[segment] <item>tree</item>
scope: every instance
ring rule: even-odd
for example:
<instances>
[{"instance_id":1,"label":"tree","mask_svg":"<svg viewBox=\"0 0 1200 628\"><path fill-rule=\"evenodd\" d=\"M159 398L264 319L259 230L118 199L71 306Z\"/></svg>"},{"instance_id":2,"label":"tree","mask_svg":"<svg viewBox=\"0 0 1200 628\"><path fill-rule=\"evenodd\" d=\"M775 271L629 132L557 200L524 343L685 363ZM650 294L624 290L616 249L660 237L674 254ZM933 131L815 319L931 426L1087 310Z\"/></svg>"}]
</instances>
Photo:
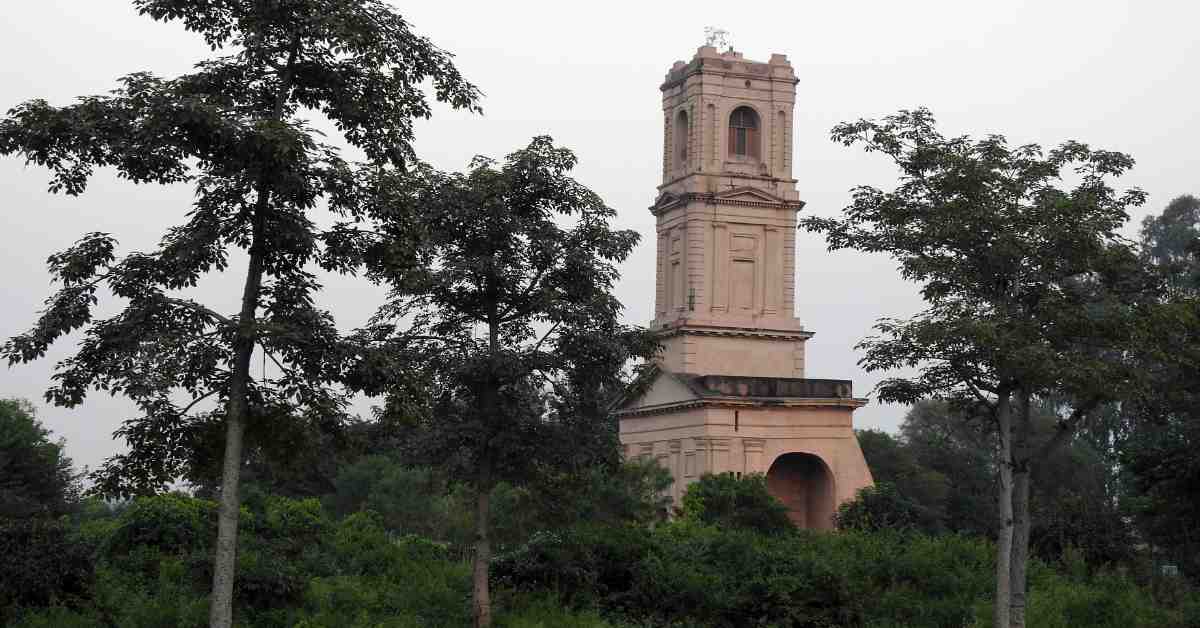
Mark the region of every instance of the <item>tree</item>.
<instances>
[{"instance_id":1,"label":"tree","mask_svg":"<svg viewBox=\"0 0 1200 628\"><path fill-rule=\"evenodd\" d=\"M379 342L371 364L417 364L426 377L394 379L388 407L414 418L415 432L408 459L439 465L474 488L477 526L474 559L474 601L476 626L491 625L488 568L491 555L489 501L490 490L501 480L517 486L558 469L580 469L597 460L615 456L615 432L608 405L623 385L623 368L629 360L650 355L656 345L645 331L620 325L621 304L610 293L618 275L614 265L626 258L639 238L636 232L612 230L608 223L615 213L596 194L568 176L577 161L573 153L540 136L499 164L484 158L473 159L469 172L445 174L422 164L384 189L395 191L380 208L373 234L347 233L348 248L362 251L369 268L393 287L389 301L363 335ZM416 251L416 264L370 254L371 245ZM371 384L385 378L369 376Z\"/></svg>"},{"instance_id":2,"label":"tree","mask_svg":"<svg viewBox=\"0 0 1200 628\"><path fill-rule=\"evenodd\" d=\"M1200 462L1194 454L1200 442L1200 347L1200 199L1187 194L1173 199L1160 214L1144 218L1140 235L1141 255L1163 276L1170 290L1160 309L1165 329L1158 350L1143 362L1154 383L1142 395L1121 407L1121 416L1128 431L1118 457L1130 477L1130 499L1142 535L1151 543L1153 553L1163 552L1188 576L1200 579L1200 507L1194 497L1200 489Z\"/></svg>"},{"instance_id":3,"label":"tree","mask_svg":"<svg viewBox=\"0 0 1200 628\"><path fill-rule=\"evenodd\" d=\"M1132 157L1070 141L1046 153L1036 144L1010 148L1003 136L945 138L938 132L931 112L921 109L891 115L879 121L862 120L834 127L833 140L887 155L902 171L897 188L889 193L869 186L857 187L842 219L807 218L802 226L826 234L830 250L849 249L889 253L898 263L902 277L919 283L928 308L909 320L883 319L875 327L879 334L860 343L868 372L905 367L917 369L915 377L885 379L877 389L880 400L909 403L931 396L986 413L995 421L999 464L995 625L1024 626L1031 468L1067 443L1098 407L1129 395L1138 385L1138 372L1126 356L1151 334L1146 326L1156 286L1129 245L1115 233L1128 218L1127 208L1142 204L1146 195L1136 188L1119 194L1108 182L1133 166ZM1070 411L1058 419L1055 433L1042 445L1033 443L1032 400L1053 393L1067 400ZM1059 188L1064 169L1080 180L1073 189Z\"/></svg>"},{"instance_id":4,"label":"tree","mask_svg":"<svg viewBox=\"0 0 1200 628\"><path fill-rule=\"evenodd\" d=\"M909 444L880 430L859 430L856 434L873 478L878 485L888 485L887 490L860 492L859 501L874 499L872 510L892 504L900 505L907 511L912 509L914 517L905 516L899 518L926 532L935 533L945 530L947 525L947 503L954 495L951 491L951 478L922 464L914 455ZM872 517L874 523L866 527L883 526L884 517ZM845 516L839 515L839 527L847 523Z\"/></svg>"},{"instance_id":5,"label":"tree","mask_svg":"<svg viewBox=\"0 0 1200 628\"><path fill-rule=\"evenodd\" d=\"M345 272L355 269L308 217L320 203L347 221L360 216L378 173L411 161L412 119L431 114L422 84L428 81L436 98L458 108L472 108L479 93L456 72L449 55L410 31L408 24L381 0L297 0L289 2L246 2L238 0L134 0L138 12L158 21L179 21L221 55L199 62L192 73L166 80L144 72L127 75L110 95L86 97L61 108L36 99L17 106L0 123L0 154L14 154L51 169L50 191L79 195L96 168L107 167L134 183L193 183L197 196L186 222L169 230L154 251L117 256L114 237L94 232L49 260L51 274L60 285L31 331L11 339L2 350L11 364L43 357L50 343L81 327L85 336L76 354L61 364L46 398L61 406L77 406L91 388L126 395L141 412L116 432L130 444L130 453L112 458L98 474L101 491L145 494L186 471L196 453L224 450L210 625L230 626L239 501L238 483L245 439L268 439L277 425L294 421L336 422L343 416L344 398L334 387L355 353L342 347L332 317L313 304L319 285L309 267ZM231 249L247 252L238 313L223 314L185 296L204 275L229 270ZM300 117L320 113L368 160L359 167L348 163ZM92 312L102 286L125 306L115 317L94 321ZM256 348L272 358L277 376L251 378L250 363Z\"/></svg>"},{"instance_id":6,"label":"tree","mask_svg":"<svg viewBox=\"0 0 1200 628\"><path fill-rule=\"evenodd\" d=\"M1166 275L1169 283L1177 296L1196 296L1200 289L1200 264L1196 261L1200 252L1200 199L1192 195L1182 195L1170 201L1160 214L1146 216L1143 220L1139 236L1140 252L1145 259Z\"/></svg>"},{"instance_id":7,"label":"tree","mask_svg":"<svg viewBox=\"0 0 1200 628\"><path fill-rule=\"evenodd\" d=\"M0 399L0 518L22 518L38 516L58 516L71 510L78 501L80 492L79 477L74 470L71 459L64 454L64 440L51 441L51 434L36 417L34 407L27 401L16 399Z\"/></svg>"},{"instance_id":8,"label":"tree","mask_svg":"<svg viewBox=\"0 0 1200 628\"><path fill-rule=\"evenodd\" d=\"M945 478L946 486L942 510L945 514L945 525L948 530L965 534L989 536L995 532L996 501L988 497L995 494L996 460L994 448L995 436L986 413L962 414L946 403L933 400L924 400L914 404L900 425L900 433L906 449L918 465Z\"/></svg>"},{"instance_id":9,"label":"tree","mask_svg":"<svg viewBox=\"0 0 1200 628\"><path fill-rule=\"evenodd\" d=\"M976 536L994 535L996 514L995 479L998 463L994 443L996 436L986 414L964 415L943 402L925 400L914 403L901 425L899 438L875 430L858 431L859 441L877 484L890 483L889 489L860 495L853 509L841 516L840 525L867 527L898 524L932 533L946 532ZM1033 469L1030 497L1030 547L1034 554L1048 561L1059 560L1069 548L1080 551L1089 564L1100 566L1129 562L1134 542L1121 505L1122 487L1117 475L1116 460L1101 452L1096 444L1112 437L1100 434L1112 428L1107 421L1094 421L1081 427L1078 437L1040 461ZM1039 447L1055 434L1058 414L1053 399L1038 399L1032 404L1033 422L1032 444ZM1116 413L1110 404L1094 417L1111 419Z\"/></svg>"}]
</instances>

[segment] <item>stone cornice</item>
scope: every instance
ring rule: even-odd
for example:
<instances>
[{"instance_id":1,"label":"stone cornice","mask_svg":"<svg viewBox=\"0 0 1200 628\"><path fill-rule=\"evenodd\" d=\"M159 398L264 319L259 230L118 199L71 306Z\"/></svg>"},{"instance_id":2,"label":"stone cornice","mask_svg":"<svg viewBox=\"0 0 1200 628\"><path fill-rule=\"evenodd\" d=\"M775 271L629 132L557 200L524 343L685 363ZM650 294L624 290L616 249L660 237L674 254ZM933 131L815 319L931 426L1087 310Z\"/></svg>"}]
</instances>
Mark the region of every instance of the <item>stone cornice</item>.
<instances>
[{"instance_id":1,"label":"stone cornice","mask_svg":"<svg viewBox=\"0 0 1200 628\"><path fill-rule=\"evenodd\" d=\"M864 398L776 398L718 397L714 396L622 410L614 412L615 417L622 418L666 414L697 407L763 408L824 407L848 408L853 409L865 406L869 401Z\"/></svg>"},{"instance_id":2,"label":"stone cornice","mask_svg":"<svg viewBox=\"0 0 1200 628\"><path fill-rule=\"evenodd\" d=\"M691 335L715 337L736 337L781 340L808 340L814 336L815 332L799 330L795 331L779 330L774 330L759 328L711 327L696 327L684 325L672 326L650 331L661 338L667 338L679 335Z\"/></svg>"},{"instance_id":3,"label":"stone cornice","mask_svg":"<svg viewBox=\"0 0 1200 628\"><path fill-rule=\"evenodd\" d=\"M805 202L798 200L748 200L724 197L715 193L684 193L680 194L663 195L655 205L649 208L650 212L656 216L670 209L692 203L702 203L712 205L722 205L779 209L790 209L797 212L804 208Z\"/></svg>"}]
</instances>

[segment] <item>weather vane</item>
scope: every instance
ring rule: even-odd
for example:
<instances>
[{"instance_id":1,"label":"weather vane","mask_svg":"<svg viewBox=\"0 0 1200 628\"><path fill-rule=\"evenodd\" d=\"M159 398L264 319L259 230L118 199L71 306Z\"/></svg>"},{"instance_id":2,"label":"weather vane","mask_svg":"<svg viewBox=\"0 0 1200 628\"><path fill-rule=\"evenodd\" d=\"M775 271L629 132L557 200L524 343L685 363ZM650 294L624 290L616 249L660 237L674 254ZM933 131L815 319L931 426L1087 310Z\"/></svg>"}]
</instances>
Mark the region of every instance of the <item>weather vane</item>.
<instances>
[{"instance_id":1,"label":"weather vane","mask_svg":"<svg viewBox=\"0 0 1200 628\"><path fill-rule=\"evenodd\" d=\"M719 49L731 50L732 46L729 40L730 31L713 26L705 27L705 42L706 46L711 46Z\"/></svg>"}]
</instances>

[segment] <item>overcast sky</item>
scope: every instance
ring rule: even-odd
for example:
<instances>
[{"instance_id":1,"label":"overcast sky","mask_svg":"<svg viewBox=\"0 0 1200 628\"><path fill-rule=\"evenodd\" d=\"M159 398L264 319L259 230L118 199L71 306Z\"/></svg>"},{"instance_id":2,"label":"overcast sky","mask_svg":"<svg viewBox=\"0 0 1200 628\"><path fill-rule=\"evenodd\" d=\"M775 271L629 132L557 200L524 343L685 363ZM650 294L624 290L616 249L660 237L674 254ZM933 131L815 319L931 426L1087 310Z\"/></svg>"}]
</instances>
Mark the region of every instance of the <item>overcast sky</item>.
<instances>
[{"instance_id":1,"label":"overcast sky","mask_svg":"<svg viewBox=\"0 0 1200 628\"><path fill-rule=\"evenodd\" d=\"M1122 184L1146 189L1151 200L1134 221L1183 193L1200 193L1200 176L1194 156L1199 145L1200 5L1190 2L962 2L790 2L786 3L560 2L429 2L397 4L416 30L455 55L458 68L485 93L481 117L439 109L432 120L418 124L417 152L442 169L462 169L476 153L498 158L544 133L580 156L577 177L619 210L619 225L643 233L643 242L625 266L618 290L628 321L643 324L652 316L654 221L648 210L660 182L662 147L660 83L673 61L690 59L710 24L729 30L734 47L750 59L767 60L772 52L788 55L799 79L795 125L795 174L807 214L833 215L846 205L852 185L886 185L894 176L887 163L828 141L829 129L838 122L924 105L934 110L945 134L1005 133L1012 142L1051 145L1069 138L1132 154L1139 164ZM0 28L0 109L37 97L64 105L76 96L106 92L118 76L139 70L175 76L209 53L199 40L178 27L138 17L126 0L7 0ZM0 338L27 330L50 288L44 260L88 231L109 231L120 239L123 251L150 249L166 227L180 222L191 200L190 189L129 185L102 171L81 198L47 194L47 172L10 158L0 159L0 265L4 298L0 313ZM879 377L861 372L853 346L880 316L906 316L921 308L914 287L898 280L893 261L880 256L826 252L822 239L802 233L798 239L797 315L816 336L809 342L808 377L853 379L858 396L869 392ZM73 411L49 407L41 401L56 361L70 354L69 339L41 362L0 370L0 396L34 400L46 425L65 438L75 462L94 466L122 447L109 436L130 411L127 403L98 394ZM362 323L382 293L359 281L332 278L322 299L346 328ZM236 276L207 282L196 296L232 312L240 288ZM856 412L856 426L895 429L905 409L872 404Z\"/></svg>"}]
</instances>

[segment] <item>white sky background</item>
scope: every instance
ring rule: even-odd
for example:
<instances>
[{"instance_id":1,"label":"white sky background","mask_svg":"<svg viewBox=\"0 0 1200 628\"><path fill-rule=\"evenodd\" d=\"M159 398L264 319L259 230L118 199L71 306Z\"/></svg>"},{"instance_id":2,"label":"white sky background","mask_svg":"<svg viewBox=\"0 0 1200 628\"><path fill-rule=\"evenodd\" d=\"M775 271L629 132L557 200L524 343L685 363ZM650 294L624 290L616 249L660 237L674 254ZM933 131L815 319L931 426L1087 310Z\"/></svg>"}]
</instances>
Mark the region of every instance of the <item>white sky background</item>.
<instances>
[{"instance_id":1,"label":"white sky background","mask_svg":"<svg viewBox=\"0 0 1200 628\"><path fill-rule=\"evenodd\" d=\"M795 176L808 214L834 215L844 207L854 184L888 185L894 170L881 159L830 142L828 132L835 123L923 105L933 109L945 134L1005 133L1012 142L1052 145L1069 138L1133 154L1139 165L1121 184L1145 188L1151 200L1134 218L1159 210L1175 195L1200 192L1195 152L1199 145L1200 5L1189 2L956 2L857 2L721 3L611 2L397 3L415 30L456 55L457 66L485 95L482 117L439 109L432 120L418 124L417 153L442 169L463 169L475 153L500 158L542 133L575 150L581 161L575 175L619 211L618 226L639 230L644 240L625 266L618 289L629 323L648 323L653 307L654 220L648 211L661 178L662 125L660 83L673 61L690 59L709 24L728 29L735 48L750 59L767 60L772 52L788 54L799 78L795 125ZM107 92L122 74L145 70L168 77L182 72L209 53L200 40L174 24L160 24L138 16L126 0L6 0L0 27L0 110L35 97L64 105L76 96ZM192 199L189 187L133 186L101 171L80 198L47 194L47 171L0 158L0 338L27 330L50 290L44 259L90 231L112 232L125 251L151 248L167 227L180 222ZM797 258L797 314L816 335L808 344L808 377L853 379L857 396L867 395L879 377L861 372L853 346L880 316L907 316L921 307L914 287L899 280L893 262L883 256L826 252L821 238L800 232ZM94 466L123 447L109 436L130 411L127 402L96 393L74 411L50 407L41 400L56 361L70 354L71 342L60 342L43 361L0 370L0 396L34 400L44 423L65 439L75 463ZM363 323L383 294L359 280L330 278L322 301L346 328ZM234 312L243 270L235 260L231 276L207 281L195 295L206 302ZM873 404L856 412L856 426L895 429L905 409Z\"/></svg>"}]
</instances>

